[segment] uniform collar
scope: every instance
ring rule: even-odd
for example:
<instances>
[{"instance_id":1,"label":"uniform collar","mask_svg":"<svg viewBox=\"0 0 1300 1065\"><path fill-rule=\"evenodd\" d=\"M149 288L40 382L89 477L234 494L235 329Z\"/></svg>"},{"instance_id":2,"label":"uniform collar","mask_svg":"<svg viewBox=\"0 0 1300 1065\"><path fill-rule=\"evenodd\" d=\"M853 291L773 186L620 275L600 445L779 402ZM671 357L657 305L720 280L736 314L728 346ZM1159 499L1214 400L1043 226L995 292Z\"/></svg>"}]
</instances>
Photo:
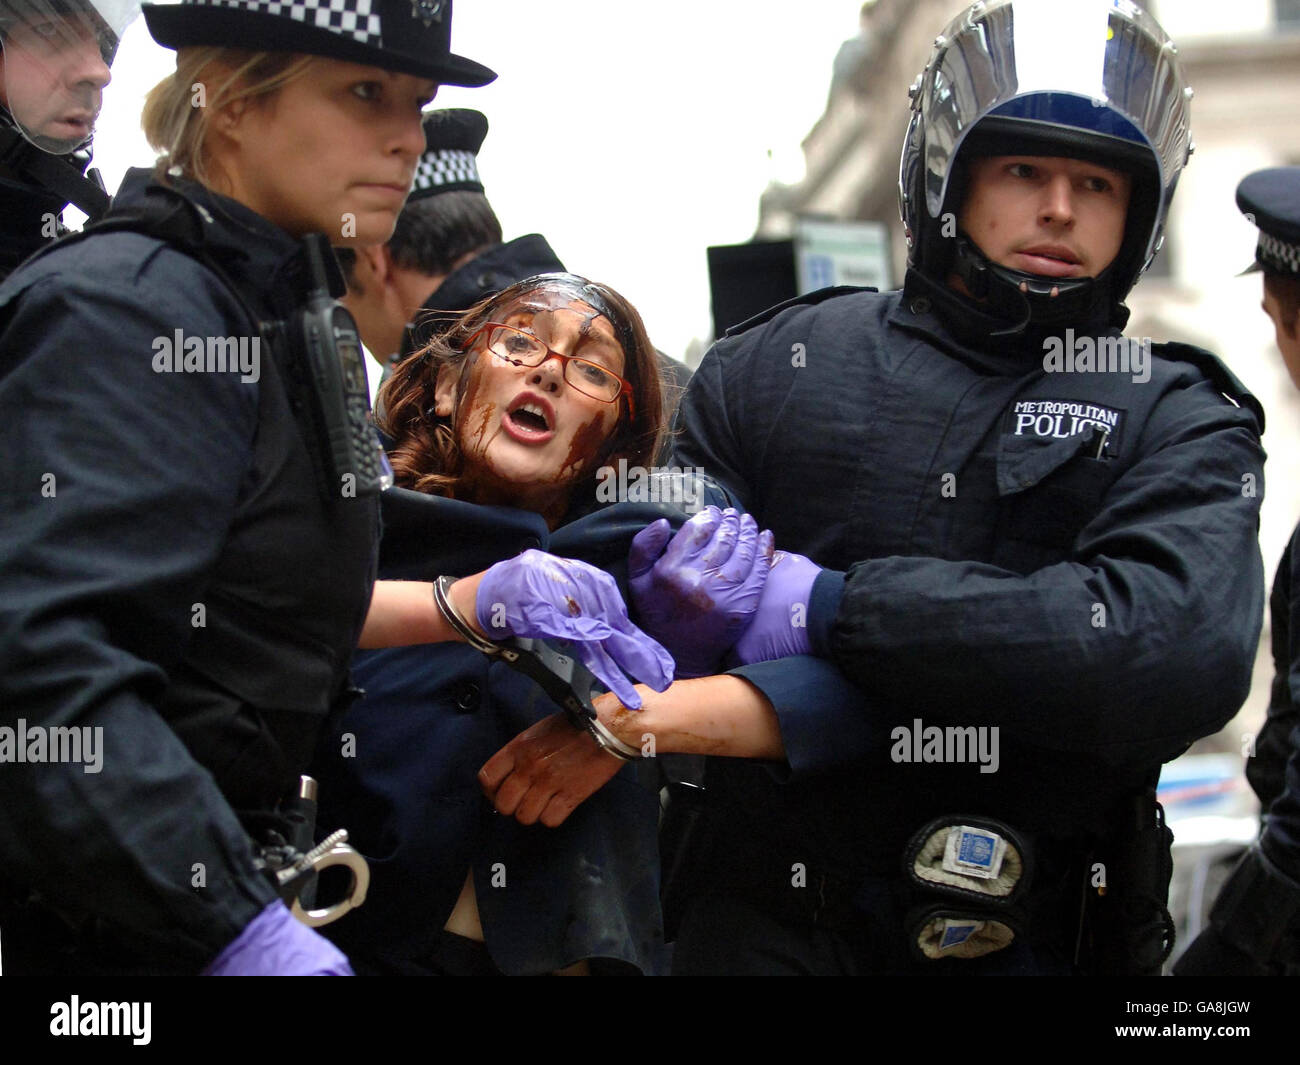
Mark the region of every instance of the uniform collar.
<instances>
[{"instance_id":1,"label":"uniform collar","mask_svg":"<svg viewBox=\"0 0 1300 1065\"><path fill-rule=\"evenodd\" d=\"M204 247L252 306L267 308L279 315L286 314L299 304L307 282L307 272L301 244L286 231L243 204L187 179L168 178L165 186L205 211ZM160 184L149 169L128 169L114 200L114 207L130 207L142 203L149 188Z\"/></svg>"},{"instance_id":2,"label":"uniform collar","mask_svg":"<svg viewBox=\"0 0 1300 1065\"><path fill-rule=\"evenodd\" d=\"M1056 326L1051 329L1029 329L1017 336L994 335L1009 327L1006 321L987 312L980 304L915 270L908 269L900 300L889 316L890 323L908 332L922 335L964 362L998 375L1019 375L1041 366L1048 337L1064 334L1064 326ZM1076 335L1117 336L1120 330L1098 321L1075 324L1072 328ZM1127 319L1127 310L1121 306L1122 317Z\"/></svg>"}]
</instances>

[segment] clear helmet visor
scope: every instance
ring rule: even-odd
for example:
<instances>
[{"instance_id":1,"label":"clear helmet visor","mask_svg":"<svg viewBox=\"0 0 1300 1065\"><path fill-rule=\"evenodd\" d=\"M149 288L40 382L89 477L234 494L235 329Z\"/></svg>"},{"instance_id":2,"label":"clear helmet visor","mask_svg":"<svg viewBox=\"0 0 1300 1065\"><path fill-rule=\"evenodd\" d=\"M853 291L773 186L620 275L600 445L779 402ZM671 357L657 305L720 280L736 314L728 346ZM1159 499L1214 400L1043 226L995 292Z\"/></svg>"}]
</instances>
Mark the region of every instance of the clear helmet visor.
<instances>
[{"instance_id":1,"label":"clear helmet visor","mask_svg":"<svg viewBox=\"0 0 1300 1065\"><path fill-rule=\"evenodd\" d=\"M89 141L102 104L102 93L110 78L110 66L124 30L140 12L140 0L0 0L0 102L9 121L35 146L58 156L75 150Z\"/></svg>"},{"instance_id":2,"label":"clear helmet visor","mask_svg":"<svg viewBox=\"0 0 1300 1065\"><path fill-rule=\"evenodd\" d=\"M1190 95L1176 61L1176 50L1160 26L1131 0L992 0L974 5L946 27L922 78L909 140L924 129L923 166L924 209L932 219L940 217L957 156L969 131L984 118L1015 118L1059 130L1077 129L1114 148L1115 166L1124 168L1139 154L1158 177L1162 206L1167 204L1190 151ZM1160 227L1159 216L1148 237L1148 253L1154 250Z\"/></svg>"}]
</instances>

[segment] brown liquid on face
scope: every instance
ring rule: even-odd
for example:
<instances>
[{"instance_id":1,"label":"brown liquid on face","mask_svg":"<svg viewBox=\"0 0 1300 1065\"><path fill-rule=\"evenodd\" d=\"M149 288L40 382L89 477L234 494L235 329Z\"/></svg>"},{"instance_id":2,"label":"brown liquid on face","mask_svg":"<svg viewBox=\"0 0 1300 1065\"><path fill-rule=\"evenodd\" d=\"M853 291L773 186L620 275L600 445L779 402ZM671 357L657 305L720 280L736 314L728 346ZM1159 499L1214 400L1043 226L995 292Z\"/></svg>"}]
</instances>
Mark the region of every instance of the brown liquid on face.
<instances>
[{"instance_id":1,"label":"brown liquid on face","mask_svg":"<svg viewBox=\"0 0 1300 1065\"><path fill-rule=\"evenodd\" d=\"M473 372L477 356L470 357L461 378L461 394L458 401L458 417L462 447L466 455L482 456L495 438L503 429L496 418L497 404L488 402L476 409L475 403L482 386L483 374ZM496 429L492 436L485 439L495 421Z\"/></svg>"},{"instance_id":2,"label":"brown liquid on face","mask_svg":"<svg viewBox=\"0 0 1300 1065\"><path fill-rule=\"evenodd\" d=\"M577 428L571 441L568 454L553 479L556 482L575 478L582 470L586 463L597 455L607 435L607 431L604 426L604 411L598 411L591 419Z\"/></svg>"}]
</instances>

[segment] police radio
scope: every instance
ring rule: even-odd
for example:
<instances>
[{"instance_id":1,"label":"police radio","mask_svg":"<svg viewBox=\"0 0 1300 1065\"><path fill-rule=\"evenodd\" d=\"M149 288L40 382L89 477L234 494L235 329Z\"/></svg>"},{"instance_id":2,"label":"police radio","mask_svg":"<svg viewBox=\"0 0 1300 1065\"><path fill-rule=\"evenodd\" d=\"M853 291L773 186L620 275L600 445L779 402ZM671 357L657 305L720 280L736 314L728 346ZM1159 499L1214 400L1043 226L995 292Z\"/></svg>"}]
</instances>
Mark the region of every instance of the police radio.
<instances>
[{"instance_id":1,"label":"police radio","mask_svg":"<svg viewBox=\"0 0 1300 1065\"><path fill-rule=\"evenodd\" d=\"M363 355L356 323L348 311L332 296L326 257L334 255L324 234L311 234L302 239L311 283L305 308L296 315L287 332L309 386L305 390L317 437L322 493L326 500L373 495L392 484L392 471L382 451L370 415L369 393Z\"/></svg>"}]
</instances>

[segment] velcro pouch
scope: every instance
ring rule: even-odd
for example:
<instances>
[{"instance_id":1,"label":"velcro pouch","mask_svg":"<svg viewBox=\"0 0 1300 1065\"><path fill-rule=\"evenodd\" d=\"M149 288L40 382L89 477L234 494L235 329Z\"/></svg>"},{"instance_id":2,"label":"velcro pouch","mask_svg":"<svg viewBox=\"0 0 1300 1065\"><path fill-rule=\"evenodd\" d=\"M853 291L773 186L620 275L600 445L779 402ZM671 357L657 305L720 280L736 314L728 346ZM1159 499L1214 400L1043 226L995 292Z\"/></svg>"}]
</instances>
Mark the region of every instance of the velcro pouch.
<instances>
[{"instance_id":1,"label":"velcro pouch","mask_svg":"<svg viewBox=\"0 0 1300 1065\"><path fill-rule=\"evenodd\" d=\"M911 904L905 920L909 942L917 956L933 960L945 958L977 958L1007 947L1024 928L1024 915L1020 905L1029 887L1031 868L1030 852L1017 832L1003 822L981 817L952 815L932 820L910 839L903 856L904 876Z\"/></svg>"}]
</instances>

